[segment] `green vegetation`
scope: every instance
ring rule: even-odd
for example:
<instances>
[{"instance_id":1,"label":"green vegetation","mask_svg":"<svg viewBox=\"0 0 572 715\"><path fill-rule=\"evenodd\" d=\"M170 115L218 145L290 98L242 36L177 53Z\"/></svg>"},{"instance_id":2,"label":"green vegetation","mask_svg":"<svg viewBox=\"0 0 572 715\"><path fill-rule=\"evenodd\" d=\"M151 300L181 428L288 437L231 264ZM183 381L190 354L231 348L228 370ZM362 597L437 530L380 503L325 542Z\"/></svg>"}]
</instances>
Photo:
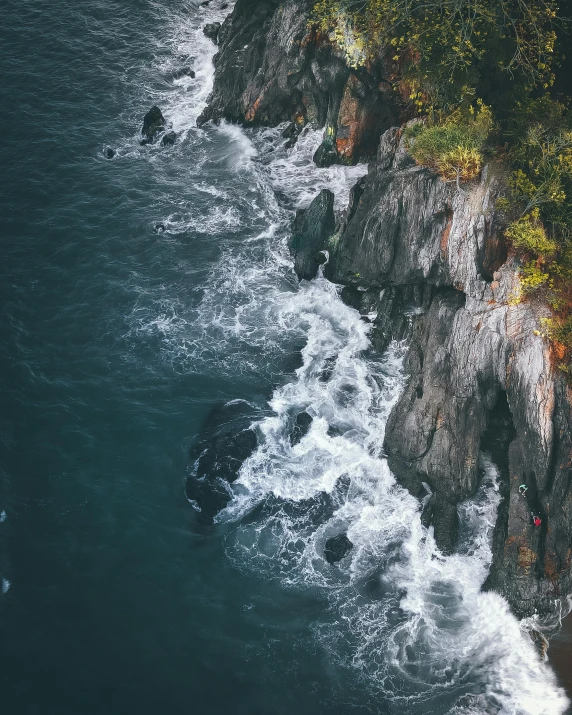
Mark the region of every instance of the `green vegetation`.
<instances>
[{"instance_id":1,"label":"green vegetation","mask_svg":"<svg viewBox=\"0 0 572 715\"><path fill-rule=\"evenodd\" d=\"M407 128L406 138L410 152L418 163L435 169L445 180L459 183L477 178L485 162L493 156L505 164L508 171L507 192L497 203L507 222L505 236L521 257L521 300L534 295L548 303L553 316L545 322L545 334L551 339L558 364L572 375L572 125L571 98L557 86L563 59L561 48L571 43L569 19L564 18L557 0L428 0L422 3L415 0L317 0L311 21L344 51L348 64L356 68L382 60L389 80L413 116L423 117L423 121ZM571 69L563 66L562 77Z\"/></svg>"},{"instance_id":2,"label":"green vegetation","mask_svg":"<svg viewBox=\"0 0 572 715\"><path fill-rule=\"evenodd\" d=\"M433 168L447 181L467 181L477 177L480 173L483 166L487 140L492 130L492 112L479 100L476 111L471 107L465 112L458 110L440 124L416 124L407 129L406 138L409 151L418 163Z\"/></svg>"}]
</instances>

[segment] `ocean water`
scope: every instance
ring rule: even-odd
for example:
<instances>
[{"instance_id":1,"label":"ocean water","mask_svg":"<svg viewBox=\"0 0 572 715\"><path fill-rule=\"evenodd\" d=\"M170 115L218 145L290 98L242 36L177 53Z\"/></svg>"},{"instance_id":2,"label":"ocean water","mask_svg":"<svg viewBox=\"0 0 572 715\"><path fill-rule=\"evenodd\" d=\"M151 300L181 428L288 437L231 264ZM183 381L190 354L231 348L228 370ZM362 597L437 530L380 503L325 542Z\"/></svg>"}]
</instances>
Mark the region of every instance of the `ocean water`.
<instances>
[{"instance_id":1,"label":"ocean water","mask_svg":"<svg viewBox=\"0 0 572 715\"><path fill-rule=\"evenodd\" d=\"M323 186L334 189L338 208L347 204L349 189L367 167L316 169L311 161L320 133L309 129L293 149L286 150L279 129L244 130L236 126L194 127L212 86L214 45L202 35L202 26L230 12L215 0L206 9L191 1L101 0L73 4L55 0L5 0L2 27L2 233L0 351L2 401L0 485L0 710L5 715L245 714L562 714L569 703L548 663L543 662L500 595L479 592L491 560L490 541L499 499L496 467L485 454L481 457L482 484L475 498L461 506L461 545L455 556L443 557L420 519L420 505L394 482L382 452L384 424L404 382L404 345L392 344L384 356L370 348L367 323L340 301L338 289L321 278L298 285L286 247L293 210L307 205ZM226 496L226 506L210 521L185 494L185 482L198 468L188 452L224 407L242 411L258 442ZM142 116L157 103L178 138L174 147L139 146ZM354 548L334 567L323 558L326 539L346 532ZM299 442L290 439L296 415L305 410L313 420ZM197 76L173 79L173 71L191 65Z\"/></svg>"}]
</instances>

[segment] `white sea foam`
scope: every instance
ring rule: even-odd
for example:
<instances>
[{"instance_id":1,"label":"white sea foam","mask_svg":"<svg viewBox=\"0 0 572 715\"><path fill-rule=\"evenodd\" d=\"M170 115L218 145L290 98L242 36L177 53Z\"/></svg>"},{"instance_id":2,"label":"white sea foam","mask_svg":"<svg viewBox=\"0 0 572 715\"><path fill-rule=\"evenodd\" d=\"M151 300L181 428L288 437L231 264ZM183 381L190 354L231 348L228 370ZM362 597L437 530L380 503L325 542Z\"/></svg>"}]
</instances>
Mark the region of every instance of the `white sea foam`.
<instances>
[{"instance_id":1,"label":"white sea foam","mask_svg":"<svg viewBox=\"0 0 572 715\"><path fill-rule=\"evenodd\" d=\"M238 567L281 580L286 588L313 589L330 604L313 631L332 659L355 670L365 689L384 694L404 713L502 713L508 715L562 715L568 702L548 665L541 661L525 631L498 594L480 592L491 562L491 540L499 499L494 465L483 456L480 493L460 507L462 543L459 553L446 557L437 550L432 532L421 524L421 504L396 483L383 455L383 436L387 417L402 388L404 346L394 343L381 361L369 356L369 325L339 299L338 289L321 278L297 285L286 246L293 209L306 206L323 187L334 190L338 209L346 205L351 187L366 171L366 166L315 168L311 159L322 133L307 127L293 149L285 149L281 128L244 130L229 124L197 134L193 127L212 87L214 45L202 35L202 23L223 18L213 2L199 23L193 16L172 25L173 58L160 67L166 73L183 64L194 64L198 77L178 80L164 98L165 114L196 148L203 162L215 161L232 180L206 184L197 164L189 169L196 189L226 203L196 215L184 210L162 220L170 234L191 229L224 239L240 228L245 240L221 247L221 257L208 276L202 301L193 309L161 297L148 308L135 307L131 320L135 334L160 337L166 354L186 370L200 370L205 363L226 375L250 371L265 379L265 366L303 340L302 364L288 382L275 390L270 403L272 414L256 424L261 444L242 468L231 503L218 519L235 525L227 541L227 554ZM354 547L338 565L331 567L323 558L326 540L346 532ZM289 437L296 414L305 410L314 418L307 433L293 447ZM216 159L209 158L208 145L217 141ZM242 519L258 504L257 518ZM244 188L238 196L233 187L239 179Z\"/></svg>"},{"instance_id":2,"label":"white sea foam","mask_svg":"<svg viewBox=\"0 0 572 715\"><path fill-rule=\"evenodd\" d=\"M11 582L8 579L4 578L2 580L1 592L4 594L8 593L9 590L11 586Z\"/></svg>"}]
</instances>

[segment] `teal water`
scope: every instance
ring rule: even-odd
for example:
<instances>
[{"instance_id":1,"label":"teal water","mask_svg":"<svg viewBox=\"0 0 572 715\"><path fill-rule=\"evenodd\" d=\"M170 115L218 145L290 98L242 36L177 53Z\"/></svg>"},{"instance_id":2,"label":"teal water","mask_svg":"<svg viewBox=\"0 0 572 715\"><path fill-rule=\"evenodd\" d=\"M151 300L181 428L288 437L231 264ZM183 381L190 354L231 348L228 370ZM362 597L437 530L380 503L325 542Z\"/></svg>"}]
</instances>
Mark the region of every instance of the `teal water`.
<instances>
[{"instance_id":1,"label":"teal water","mask_svg":"<svg viewBox=\"0 0 572 715\"><path fill-rule=\"evenodd\" d=\"M0 348L1 401L0 568L0 709L8 715L110 715L130 713L313 713L562 713L567 702L548 667L540 663L500 596L478 593L490 559L489 538L496 508L495 467L483 458L483 487L475 500L463 507L463 543L459 556L442 558L420 523L418 504L396 486L382 456L383 424L402 384L403 347L395 345L382 357L369 349L368 327L323 279L298 287L285 246L293 209L306 205L322 186L333 188L342 209L353 181L367 168L316 170L310 160L320 134L309 131L295 150L285 151L279 130L244 131L234 126L194 128L212 83L212 47L200 27L229 11L182 0L80 3L8 0L2 8L2 234ZM235 401L253 428L258 444L214 523L185 498L185 482L195 471L189 452L217 407ZM139 146L142 115L156 103L179 136L174 147ZM334 568L324 560L325 539L347 530L355 548ZM289 437L295 415L306 408L313 418L310 432L295 446ZM173 80L173 71L189 64L198 76Z\"/></svg>"}]
</instances>

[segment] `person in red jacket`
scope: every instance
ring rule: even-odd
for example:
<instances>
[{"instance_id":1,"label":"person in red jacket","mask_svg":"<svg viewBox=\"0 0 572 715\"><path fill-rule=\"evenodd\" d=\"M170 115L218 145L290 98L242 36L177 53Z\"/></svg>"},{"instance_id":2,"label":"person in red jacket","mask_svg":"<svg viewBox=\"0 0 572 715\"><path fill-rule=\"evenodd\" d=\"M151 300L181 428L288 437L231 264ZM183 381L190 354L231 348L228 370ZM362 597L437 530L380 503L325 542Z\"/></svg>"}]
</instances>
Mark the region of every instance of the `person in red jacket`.
<instances>
[{"instance_id":1,"label":"person in red jacket","mask_svg":"<svg viewBox=\"0 0 572 715\"><path fill-rule=\"evenodd\" d=\"M536 528L540 526L542 522L541 518L537 515L533 515L533 522Z\"/></svg>"}]
</instances>

